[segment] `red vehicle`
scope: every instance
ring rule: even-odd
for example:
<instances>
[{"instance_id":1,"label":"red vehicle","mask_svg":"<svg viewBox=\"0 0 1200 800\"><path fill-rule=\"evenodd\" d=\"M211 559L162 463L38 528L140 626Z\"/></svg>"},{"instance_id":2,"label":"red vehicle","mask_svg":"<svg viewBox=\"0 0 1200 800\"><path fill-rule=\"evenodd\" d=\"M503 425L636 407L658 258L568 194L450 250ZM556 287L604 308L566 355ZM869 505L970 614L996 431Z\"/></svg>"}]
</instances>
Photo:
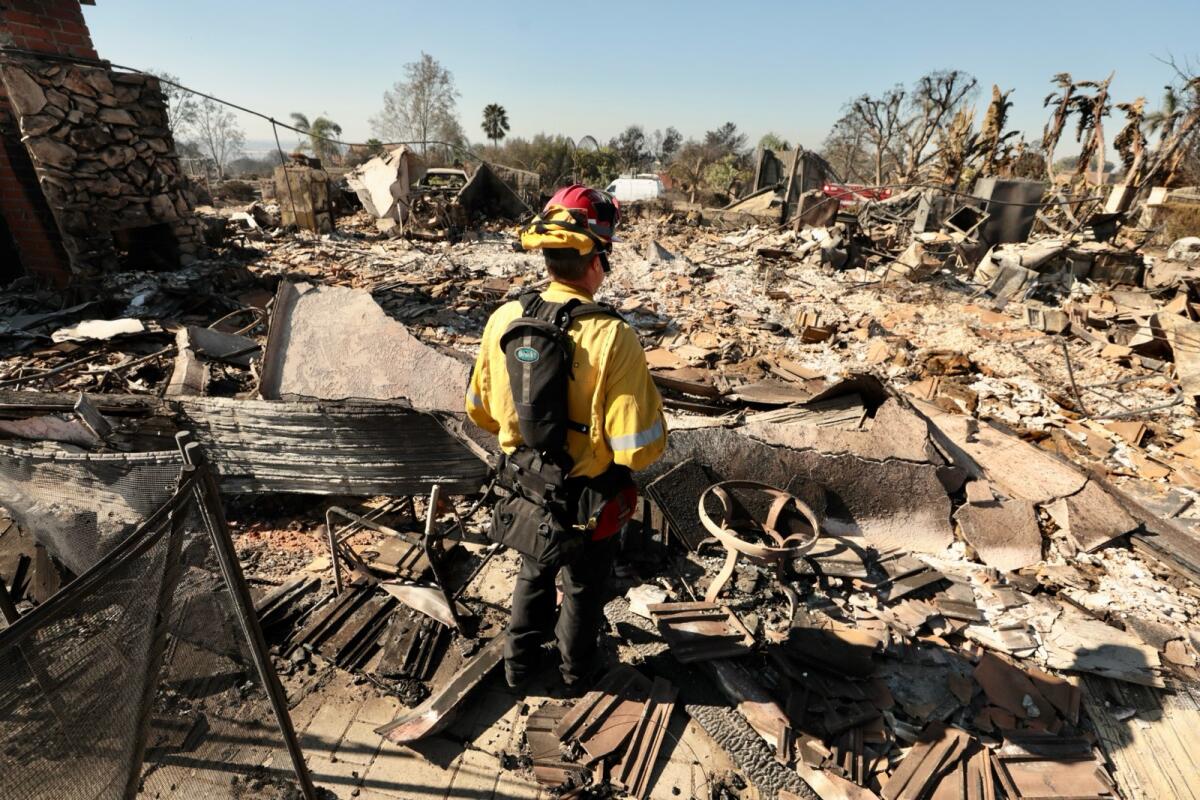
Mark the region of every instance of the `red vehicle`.
<instances>
[{"instance_id":1,"label":"red vehicle","mask_svg":"<svg viewBox=\"0 0 1200 800\"><path fill-rule=\"evenodd\" d=\"M874 188L859 184L847 184L825 183L822 188L823 193L829 197L838 199L840 205L844 207L867 201L880 201L890 198L892 193L890 189L884 188Z\"/></svg>"}]
</instances>

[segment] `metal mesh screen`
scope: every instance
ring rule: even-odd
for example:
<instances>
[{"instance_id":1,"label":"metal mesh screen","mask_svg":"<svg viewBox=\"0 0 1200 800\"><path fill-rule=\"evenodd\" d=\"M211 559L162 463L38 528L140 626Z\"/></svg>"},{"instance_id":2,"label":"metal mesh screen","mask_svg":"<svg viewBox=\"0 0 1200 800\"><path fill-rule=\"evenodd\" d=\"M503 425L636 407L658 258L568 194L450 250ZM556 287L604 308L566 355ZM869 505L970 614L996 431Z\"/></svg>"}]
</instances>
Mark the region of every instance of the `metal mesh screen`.
<instances>
[{"instance_id":1,"label":"metal mesh screen","mask_svg":"<svg viewBox=\"0 0 1200 800\"><path fill-rule=\"evenodd\" d=\"M265 687L251 656L249 632L243 628L214 541L229 536L209 484L191 477L175 493L181 462L75 458L16 466L0 451L0 499L24 527L41 541L64 544L84 573L54 597L0 633L0 795L18 800L50 797L86 800L139 796L158 798L262 798L298 796L291 763ZM120 516L86 515L87 498L99 495L122 510ZM157 508L128 523L167 480L171 476Z\"/></svg>"},{"instance_id":2,"label":"metal mesh screen","mask_svg":"<svg viewBox=\"0 0 1200 800\"><path fill-rule=\"evenodd\" d=\"M86 571L170 498L176 487L182 461L179 453L163 452L131 454L75 454L56 446L32 445L28 446L0 446L0 505L7 507L19 525L76 575Z\"/></svg>"},{"instance_id":3,"label":"metal mesh screen","mask_svg":"<svg viewBox=\"0 0 1200 800\"><path fill-rule=\"evenodd\" d=\"M160 621L163 602L170 602L176 579L177 554L182 534L179 515L187 498L180 498L164 513L157 514L124 543L51 600L0 633L0 787L5 796L15 798L57 798L86 800L125 796L137 759L147 699L158 675L157 662L165 632Z\"/></svg>"},{"instance_id":4,"label":"metal mesh screen","mask_svg":"<svg viewBox=\"0 0 1200 800\"><path fill-rule=\"evenodd\" d=\"M158 689L151 710L148 741L140 797L193 799L297 797L291 764L263 682L257 672L228 587L224 580L209 535L185 539L175 606Z\"/></svg>"}]
</instances>

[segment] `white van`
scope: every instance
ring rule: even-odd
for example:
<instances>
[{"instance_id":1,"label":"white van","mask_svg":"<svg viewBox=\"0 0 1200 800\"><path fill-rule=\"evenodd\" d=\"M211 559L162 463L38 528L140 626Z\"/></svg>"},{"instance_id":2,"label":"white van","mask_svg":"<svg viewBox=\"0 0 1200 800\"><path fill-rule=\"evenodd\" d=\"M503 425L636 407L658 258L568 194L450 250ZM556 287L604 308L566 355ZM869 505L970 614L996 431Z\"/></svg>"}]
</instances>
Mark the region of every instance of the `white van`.
<instances>
[{"instance_id":1,"label":"white van","mask_svg":"<svg viewBox=\"0 0 1200 800\"><path fill-rule=\"evenodd\" d=\"M640 174L634 177L621 177L613 181L605 190L621 202L626 202L658 199L665 194L665 189L661 180L656 174Z\"/></svg>"}]
</instances>

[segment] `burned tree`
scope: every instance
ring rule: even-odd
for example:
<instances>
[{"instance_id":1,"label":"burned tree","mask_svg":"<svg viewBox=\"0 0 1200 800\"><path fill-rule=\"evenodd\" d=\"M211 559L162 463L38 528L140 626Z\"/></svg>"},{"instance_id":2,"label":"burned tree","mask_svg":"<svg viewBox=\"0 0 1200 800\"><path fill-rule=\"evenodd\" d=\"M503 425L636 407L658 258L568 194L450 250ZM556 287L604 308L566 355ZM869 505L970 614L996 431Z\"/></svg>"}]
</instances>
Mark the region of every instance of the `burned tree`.
<instances>
[{"instance_id":1,"label":"burned tree","mask_svg":"<svg viewBox=\"0 0 1200 800\"><path fill-rule=\"evenodd\" d=\"M1055 111L1043 132L1042 149L1044 153L1047 177L1054 179L1053 163L1055 150L1060 140L1068 117L1071 111L1075 84L1069 72L1055 75L1052 81L1062 88L1062 94L1048 94L1042 103L1044 107L1054 107Z\"/></svg>"},{"instance_id":2,"label":"burned tree","mask_svg":"<svg viewBox=\"0 0 1200 800\"><path fill-rule=\"evenodd\" d=\"M908 113L901 125L901 137L904 153L901 179L905 181L915 180L922 169L936 157L937 149L929 150L937 134L962 106L977 88L977 79L959 70L931 72L919 79L908 101Z\"/></svg>"},{"instance_id":3,"label":"burned tree","mask_svg":"<svg viewBox=\"0 0 1200 800\"><path fill-rule=\"evenodd\" d=\"M934 166L933 181L952 188L957 186L963 174L973 146L973 110L960 109L948 125L938 132L939 155Z\"/></svg>"},{"instance_id":4,"label":"burned tree","mask_svg":"<svg viewBox=\"0 0 1200 800\"><path fill-rule=\"evenodd\" d=\"M934 174L937 181L951 187L957 186L964 179L1001 174L1009 170L1014 159L1014 152L1009 140L1019 135L1017 131L1004 131L1012 104L1008 99L1013 91L1001 92L997 85L992 86L992 97L984 117L980 131L976 133L973 128L974 109L960 107L949 122L939 129Z\"/></svg>"},{"instance_id":5,"label":"burned tree","mask_svg":"<svg viewBox=\"0 0 1200 800\"><path fill-rule=\"evenodd\" d=\"M885 158L890 158L899 163L897 152L902 124L901 113L906 94L903 86L897 85L879 97L875 97L865 94L852 101L846 115L862 126L866 140L873 146L874 168L874 183L882 186L885 176L884 170Z\"/></svg>"},{"instance_id":6,"label":"burned tree","mask_svg":"<svg viewBox=\"0 0 1200 800\"><path fill-rule=\"evenodd\" d=\"M1140 183L1140 172L1144 161L1147 139L1142 129L1145 123L1145 97L1139 97L1134 102L1117 104L1117 108L1126 114L1126 125L1116 136L1113 143L1121 158L1125 172L1125 181L1127 185L1135 185Z\"/></svg>"},{"instance_id":7,"label":"burned tree","mask_svg":"<svg viewBox=\"0 0 1200 800\"><path fill-rule=\"evenodd\" d=\"M845 113L834 125L825 140L821 154L834 168L843 179L852 182L862 182L872 168L871 155L864 146L867 136L867 129L860 119L851 113Z\"/></svg>"},{"instance_id":8,"label":"burned tree","mask_svg":"<svg viewBox=\"0 0 1200 800\"><path fill-rule=\"evenodd\" d=\"M1193 173L1187 177L1193 179L1200 171L1200 138L1194 134L1200 125L1200 78L1193 65L1186 63L1181 65L1173 58L1159 59L1174 71L1177 79L1174 85L1167 85L1162 109L1147 115L1146 119L1148 131L1159 134L1159 146L1147 158L1143 178L1143 190L1152 185L1172 186L1183 180L1186 173Z\"/></svg>"},{"instance_id":9,"label":"burned tree","mask_svg":"<svg viewBox=\"0 0 1200 800\"><path fill-rule=\"evenodd\" d=\"M206 98L197 104L196 112L191 127L200 146L213 165L219 179L223 179L226 168L230 161L242 152L245 141L245 135L232 111L217 101Z\"/></svg>"},{"instance_id":10,"label":"burned tree","mask_svg":"<svg viewBox=\"0 0 1200 800\"><path fill-rule=\"evenodd\" d=\"M993 175L1008 165L1012 159L1012 151L1008 144L1008 140L1018 135L1017 131L1003 132L1012 103L1008 99L1013 90L1001 92L997 84L992 86L992 99L985 114L980 133L975 144L975 151L981 159L980 175Z\"/></svg>"},{"instance_id":11,"label":"burned tree","mask_svg":"<svg viewBox=\"0 0 1200 800\"><path fill-rule=\"evenodd\" d=\"M671 175L679 184L682 190L689 194L689 202L695 202L705 183L705 177L708 167L720 156L715 149L700 142L689 141L680 149L668 170Z\"/></svg>"},{"instance_id":12,"label":"burned tree","mask_svg":"<svg viewBox=\"0 0 1200 800\"><path fill-rule=\"evenodd\" d=\"M873 147L875 184L883 185L887 172L894 172L901 181L916 180L940 154L941 133L976 89L977 79L959 70L933 72L921 77L910 92L898 84L876 98L866 93L851 101L840 125L853 123L863 129L866 141Z\"/></svg>"},{"instance_id":13,"label":"burned tree","mask_svg":"<svg viewBox=\"0 0 1200 800\"><path fill-rule=\"evenodd\" d=\"M1076 88L1093 88L1097 91L1092 96L1076 94L1073 102L1075 110L1079 115L1076 131L1076 136L1082 147L1076 167L1076 176L1082 178L1094 158L1097 162L1097 182L1102 184L1105 160L1104 145L1103 118L1109 114L1108 91L1113 75L1101 82L1083 81L1076 83Z\"/></svg>"},{"instance_id":14,"label":"burned tree","mask_svg":"<svg viewBox=\"0 0 1200 800\"><path fill-rule=\"evenodd\" d=\"M456 101L459 96L451 73L429 54L421 53L420 60L404 65L405 80L398 82L384 94L384 106L381 112L370 120L373 132L385 141L418 141L422 143L422 154L426 152L426 145L433 137L453 133L457 123Z\"/></svg>"}]
</instances>

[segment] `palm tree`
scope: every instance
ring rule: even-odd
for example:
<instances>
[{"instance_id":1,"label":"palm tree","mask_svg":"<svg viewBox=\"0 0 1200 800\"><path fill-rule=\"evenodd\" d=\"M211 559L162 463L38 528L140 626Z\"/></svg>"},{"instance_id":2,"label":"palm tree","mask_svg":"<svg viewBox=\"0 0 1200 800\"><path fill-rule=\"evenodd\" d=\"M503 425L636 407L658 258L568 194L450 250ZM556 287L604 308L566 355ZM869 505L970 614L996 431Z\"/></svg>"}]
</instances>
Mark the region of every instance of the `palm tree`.
<instances>
[{"instance_id":1,"label":"palm tree","mask_svg":"<svg viewBox=\"0 0 1200 800\"><path fill-rule=\"evenodd\" d=\"M506 110L500 104L490 103L483 110L483 121L481 126L486 135L492 142L493 147L497 146L498 141L504 138L510 128Z\"/></svg>"},{"instance_id":2,"label":"palm tree","mask_svg":"<svg viewBox=\"0 0 1200 800\"><path fill-rule=\"evenodd\" d=\"M342 128L334 121L324 116L319 116L310 122L306 115L294 111L291 116L295 128L308 135L310 142L310 147L315 157L332 163L341 153L339 145L329 140L339 138L342 133Z\"/></svg>"},{"instance_id":3,"label":"palm tree","mask_svg":"<svg viewBox=\"0 0 1200 800\"><path fill-rule=\"evenodd\" d=\"M1180 98L1174 87L1167 85L1165 90L1161 109L1145 115L1144 123L1148 132L1152 134L1161 132L1160 141L1164 141L1170 138L1176 124L1182 115L1183 111L1181 107Z\"/></svg>"}]
</instances>

